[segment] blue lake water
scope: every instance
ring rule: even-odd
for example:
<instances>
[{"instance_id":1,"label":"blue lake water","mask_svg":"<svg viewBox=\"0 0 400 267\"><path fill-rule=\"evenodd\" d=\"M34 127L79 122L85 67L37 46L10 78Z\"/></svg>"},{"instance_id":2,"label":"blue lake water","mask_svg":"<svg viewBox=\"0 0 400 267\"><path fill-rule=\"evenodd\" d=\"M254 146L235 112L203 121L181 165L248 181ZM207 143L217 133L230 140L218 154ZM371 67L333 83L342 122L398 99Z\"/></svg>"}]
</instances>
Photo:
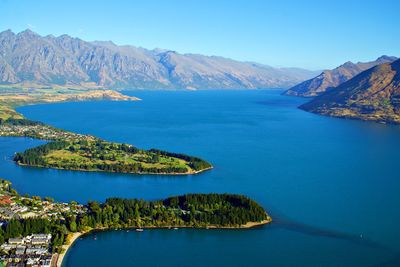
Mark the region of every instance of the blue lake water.
<instances>
[{"instance_id":1,"label":"blue lake water","mask_svg":"<svg viewBox=\"0 0 400 267\"><path fill-rule=\"evenodd\" d=\"M131 143L141 148L157 148L199 156L211 162L216 168L203 174L191 176L149 176L80 172L19 167L9 160L13 153L39 144L44 141L20 138L0 138L0 176L11 180L18 191L32 195L51 196L60 201L102 200L112 196L151 199L192 192L229 192L246 194L262 204L275 220L271 225L251 230L230 231L214 230L149 230L142 233L121 231L98 232L96 241L91 234L76 242L67 255L64 267L97 266L321 266L400 266L400 207L400 178L399 169L400 127L324 117L296 109L305 99L281 96L279 90L257 91L207 91L185 92L135 91L125 93L144 99L136 102L112 102L108 101L27 106L17 109L30 119L39 120L57 127L82 133L92 134L111 141Z\"/></svg>"}]
</instances>

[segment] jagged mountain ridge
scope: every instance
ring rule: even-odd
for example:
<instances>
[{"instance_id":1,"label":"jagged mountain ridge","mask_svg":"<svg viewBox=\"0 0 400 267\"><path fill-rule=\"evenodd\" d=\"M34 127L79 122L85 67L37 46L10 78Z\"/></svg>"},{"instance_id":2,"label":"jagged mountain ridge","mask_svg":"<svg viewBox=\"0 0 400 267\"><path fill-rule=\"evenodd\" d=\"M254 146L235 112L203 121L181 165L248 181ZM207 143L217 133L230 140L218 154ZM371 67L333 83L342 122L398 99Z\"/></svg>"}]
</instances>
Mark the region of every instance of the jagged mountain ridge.
<instances>
[{"instance_id":1,"label":"jagged mountain ridge","mask_svg":"<svg viewBox=\"0 0 400 267\"><path fill-rule=\"evenodd\" d=\"M192 54L182 54L172 51L159 49L149 50L132 46L119 46L109 41L102 41L88 42L65 35L57 37L50 35L43 37L29 30L16 34L8 30L0 33L0 84L13 84L47 86L59 85L110 88L134 88L155 89L160 88L185 89L229 89L252 88L283 88L291 86L313 76L315 72L302 69L290 68L275 68L260 64L248 62L241 62L221 57Z\"/></svg>"},{"instance_id":2,"label":"jagged mountain ridge","mask_svg":"<svg viewBox=\"0 0 400 267\"><path fill-rule=\"evenodd\" d=\"M303 82L291 88L284 92L285 95L299 96L304 97L312 97L320 95L326 91L338 86L352 78L358 74L377 65L385 63L390 63L396 60L396 57L386 56L385 55L378 58L377 60L369 62L362 62L354 63L349 61L336 68L332 70L326 70L314 78Z\"/></svg>"}]
</instances>

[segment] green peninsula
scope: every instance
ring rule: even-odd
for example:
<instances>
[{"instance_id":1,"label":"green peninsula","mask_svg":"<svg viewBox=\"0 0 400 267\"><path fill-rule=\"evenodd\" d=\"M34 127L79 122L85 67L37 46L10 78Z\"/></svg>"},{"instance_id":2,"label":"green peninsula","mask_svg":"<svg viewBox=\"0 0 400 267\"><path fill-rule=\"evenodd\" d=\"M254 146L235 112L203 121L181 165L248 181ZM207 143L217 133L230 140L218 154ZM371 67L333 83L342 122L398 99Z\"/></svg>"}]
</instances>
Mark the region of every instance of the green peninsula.
<instances>
[{"instance_id":1,"label":"green peninsula","mask_svg":"<svg viewBox=\"0 0 400 267\"><path fill-rule=\"evenodd\" d=\"M32 166L85 171L100 171L143 174L194 174L212 168L209 163L201 159L194 157L175 153L171 153L153 149L151 150L141 150L131 145L109 142L98 139L94 140L78 140L72 141L56 141L35 148L29 149L22 153L18 153L14 156L14 160L19 164Z\"/></svg>"},{"instance_id":2,"label":"green peninsula","mask_svg":"<svg viewBox=\"0 0 400 267\"><path fill-rule=\"evenodd\" d=\"M138 100L137 98L127 97L117 92L108 90L109 91L91 91L79 94L45 95L12 95L0 96L0 111L3 115L0 119L0 136L19 136L51 141L41 146L29 149L24 152L14 154L14 161L20 165L61 169L83 171L98 171L143 174L195 174L212 168L211 164L199 158L183 154L172 153L155 149L147 150L141 150L131 145L106 141L91 135L84 135L63 130L38 122L29 120L16 112L12 107L34 103L50 103L63 101L99 100L104 99L125 101L126 100Z\"/></svg>"}]
</instances>

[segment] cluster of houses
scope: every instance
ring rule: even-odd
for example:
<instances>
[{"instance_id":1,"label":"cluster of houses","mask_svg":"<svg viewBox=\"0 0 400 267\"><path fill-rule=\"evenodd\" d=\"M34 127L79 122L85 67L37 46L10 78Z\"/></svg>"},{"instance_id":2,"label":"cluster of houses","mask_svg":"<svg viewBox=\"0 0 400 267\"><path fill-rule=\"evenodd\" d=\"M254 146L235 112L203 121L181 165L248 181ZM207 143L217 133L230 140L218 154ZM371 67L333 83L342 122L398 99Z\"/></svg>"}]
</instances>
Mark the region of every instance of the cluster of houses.
<instances>
[{"instance_id":1,"label":"cluster of houses","mask_svg":"<svg viewBox=\"0 0 400 267\"><path fill-rule=\"evenodd\" d=\"M54 202L49 197L43 200L39 197L20 196L16 191L11 188L11 183L0 178L0 227L6 227L10 219L24 219L28 217L37 217L61 220L65 220L66 216L82 214L87 212L87 206L78 204L76 202L66 203ZM33 234L28 236L20 238L9 238L8 241L0 245L0 267L2 262L5 266L20 267L29 267L52 266L52 255L49 250L51 242L51 234Z\"/></svg>"},{"instance_id":2,"label":"cluster of houses","mask_svg":"<svg viewBox=\"0 0 400 267\"><path fill-rule=\"evenodd\" d=\"M39 198L35 199L27 197L23 197L18 195L10 195L10 193L0 186L0 221L7 221L11 219L23 219L31 217L44 217L64 220L64 213L74 214L76 215L81 214L86 212L87 210L86 206L77 204L62 203L43 200Z\"/></svg>"},{"instance_id":3,"label":"cluster of houses","mask_svg":"<svg viewBox=\"0 0 400 267\"><path fill-rule=\"evenodd\" d=\"M11 196L7 195L1 195L0 198L0 218L5 220L8 219L14 218L18 218L22 217L20 215L25 213L28 212L28 207L21 205L18 204L14 202Z\"/></svg>"},{"instance_id":4,"label":"cluster of houses","mask_svg":"<svg viewBox=\"0 0 400 267\"><path fill-rule=\"evenodd\" d=\"M34 125L18 125L2 124L0 127L0 136L22 136L31 137L49 140L76 140L80 139L93 140L96 138L89 135L84 135L66 131L60 130L55 128L40 124Z\"/></svg>"},{"instance_id":5,"label":"cluster of houses","mask_svg":"<svg viewBox=\"0 0 400 267\"><path fill-rule=\"evenodd\" d=\"M2 253L0 257L1 262L7 267L48 267L52 266L52 255L49 249L51 238L51 234L33 234L28 236L20 238L9 238L8 242L5 243L0 246Z\"/></svg>"},{"instance_id":6,"label":"cluster of houses","mask_svg":"<svg viewBox=\"0 0 400 267\"><path fill-rule=\"evenodd\" d=\"M9 208L0 207L0 218L3 219L20 218L21 216L19 215L28 211L28 209L29 208L18 205L10 205Z\"/></svg>"}]
</instances>

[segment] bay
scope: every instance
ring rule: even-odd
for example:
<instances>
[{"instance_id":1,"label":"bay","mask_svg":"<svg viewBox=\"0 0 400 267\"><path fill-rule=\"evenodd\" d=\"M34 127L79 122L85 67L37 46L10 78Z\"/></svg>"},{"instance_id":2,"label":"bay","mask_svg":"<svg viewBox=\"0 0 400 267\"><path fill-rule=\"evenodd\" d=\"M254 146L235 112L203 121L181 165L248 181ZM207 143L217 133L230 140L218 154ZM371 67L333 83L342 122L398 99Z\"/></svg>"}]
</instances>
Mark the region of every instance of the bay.
<instances>
[{"instance_id":1,"label":"bay","mask_svg":"<svg viewBox=\"0 0 400 267\"><path fill-rule=\"evenodd\" d=\"M157 199L179 194L199 192L226 192L246 194L262 204L272 215L274 222L270 225L256 229L235 231L205 230L150 230L143 233L116 231L96 233L97 241L91 234L78 241L68 253L63 266L289 266L374 266L385 263L399 266L400 232L397 226L400 216L398 205L400 201L400 177L397 166L400 143L400 128L396 126L323 117L296 109L305 99L281 96L281 90L237 91L225 91L214 90L189 92L134 91L124 92L144 99L136 102L112 102L108 101L27 106L17 109L31 119L76 132L92 134L111 141L130 143L141 148L157 148L199 156L211 162L216 168L200 175L186 176L162 176L95 173L54 170L16 166L10 159L14 153L44 142L21 138L0 138L0 175L12 181L16 189L23 194L50 196L59 201L76 200L83 203L89 200L103 200L111 196L151 199Z\"/></svg>"}]
</instances>

